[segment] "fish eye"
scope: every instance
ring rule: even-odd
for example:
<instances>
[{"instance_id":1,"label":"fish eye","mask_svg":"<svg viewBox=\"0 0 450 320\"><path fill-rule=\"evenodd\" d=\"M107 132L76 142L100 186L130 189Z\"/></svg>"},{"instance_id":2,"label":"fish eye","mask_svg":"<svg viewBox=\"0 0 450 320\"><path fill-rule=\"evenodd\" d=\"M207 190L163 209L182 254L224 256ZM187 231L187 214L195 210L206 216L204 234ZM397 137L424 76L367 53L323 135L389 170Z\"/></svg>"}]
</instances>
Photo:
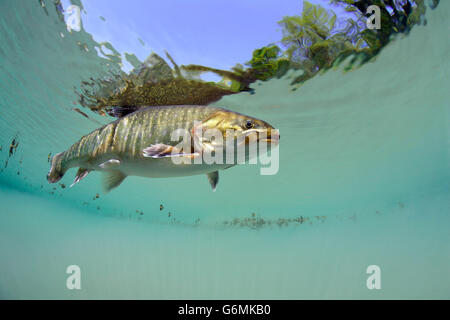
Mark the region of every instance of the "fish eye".
<instances>
[{"instance_id":1,"label":"fish eye","mask_svg":"<svg viewBox=\"0 0 450 320\"><path fill-rule=\"evenodd\" d=\"M254 126L253 122L249 120L247 120L245 124L245 127L248 129L252 129Z\"/></svg>"}]
</instances>

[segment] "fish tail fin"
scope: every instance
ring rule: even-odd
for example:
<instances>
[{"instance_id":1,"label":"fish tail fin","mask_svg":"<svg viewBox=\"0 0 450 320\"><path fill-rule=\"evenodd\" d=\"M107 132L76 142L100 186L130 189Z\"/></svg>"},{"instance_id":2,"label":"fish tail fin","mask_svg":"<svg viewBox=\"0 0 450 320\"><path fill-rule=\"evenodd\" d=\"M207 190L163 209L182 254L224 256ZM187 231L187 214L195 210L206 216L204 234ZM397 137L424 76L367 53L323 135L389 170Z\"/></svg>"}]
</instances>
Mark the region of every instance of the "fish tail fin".
<instances>
[{"instance_id":1,"label":"fish tail fin","mask_svg":"<svg viewBox=\"0 0 450 320\"><path fill-rule=\"evenodd\" d=\"M47 175L47 180L51 183L55 183L59 181L63 176L65 172L62 167L62 157L64 154L64 152L61 152L52 157L50 170Z\"/></svg>"}]
</instances>

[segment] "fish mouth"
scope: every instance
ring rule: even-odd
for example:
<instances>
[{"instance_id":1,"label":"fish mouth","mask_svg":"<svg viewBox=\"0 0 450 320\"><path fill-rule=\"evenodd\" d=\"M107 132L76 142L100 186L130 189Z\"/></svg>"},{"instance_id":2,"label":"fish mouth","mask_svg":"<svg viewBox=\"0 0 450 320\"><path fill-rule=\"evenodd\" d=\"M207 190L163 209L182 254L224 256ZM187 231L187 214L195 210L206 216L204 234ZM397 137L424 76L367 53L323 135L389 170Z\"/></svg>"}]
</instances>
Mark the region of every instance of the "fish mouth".
<instances>
[{"instance_id":1,"label":"fish mouth","mask_svg":"<svg viewBox=\"0 0 450 320\"><path fill-rule=\"evenodd\" d=\"M272 128L269 132L267 137L260 139L259 138L259 142L263 142L277 145L279 144L280 136L278 130L273 130Z\"/></svg>"},{"instance_id":2,"label":"fish mouth","mask_svg":"<svg viewBox=\"0 0 450 320\"><path fill-rule=\"evenodd\" d=\"M245 139L245 143L248 144L251 142L250 137L253 133L258 135L257 142L259 143L263 143L275 145L275 146L279 144L280 136L279 131L275 129L263 130L254 129L250 130L247 130L244 134Z\"/></svg>"},{"instance_id":3,"label":"fish mouth","mask_svg":"<svg viewBox=\"0 0 450 320\"><path fill-rule=\"evenodd\" d=\"M278 145L279 143L279 138L264 138L266 139L262 139L258 140L261 142L265 142L265 143Z\"/></svg>"}]
</instances>

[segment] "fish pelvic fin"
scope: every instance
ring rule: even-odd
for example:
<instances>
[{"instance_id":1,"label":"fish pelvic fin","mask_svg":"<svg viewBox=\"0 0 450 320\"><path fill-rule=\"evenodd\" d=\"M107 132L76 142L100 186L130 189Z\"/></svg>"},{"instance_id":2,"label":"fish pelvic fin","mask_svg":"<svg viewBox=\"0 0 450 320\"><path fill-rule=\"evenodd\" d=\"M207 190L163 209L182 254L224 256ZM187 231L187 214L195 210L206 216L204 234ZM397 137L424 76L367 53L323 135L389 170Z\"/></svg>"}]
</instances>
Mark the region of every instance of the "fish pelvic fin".
<instances>
[{"instance_id":1,"label":"fish pelvic fin","mask_svg":"<svg viewBox=\"0 0 450 320\"><path fill-rule=\"evenodd\" d=\"M207 177L210 184L214 192L216 191L216 187L218 183L219 179L219 173L218 171L214 171L207 174Z\"/></svg>"},{"instance_id":2,"label":"fish pelvic fin","mask_svg":"<svg viewBox=\"0 0 450 320\"><path fill-rule=\"evenodd\" d=\"M116 170L112 171L109 171L104 173L103 178L103 188L105 192L108 192L113 189L119 186L127 176L120 171Z\"/></svg>"},{"instance_id":3,"label":"fish pelvic fin","mask_svg":"<svg viewBox=\"0 0 450 320\"><path fill-rule=\"evenodd\" d=\"M77 172L76 176L73 183L70 186L71 189L75 184L79 182L88 175L91 170L90 170L83 168L79 168Z\"/></svg>"},{"instance_id":4,"label":"fish pelvic fin","mask_svg":"<svg viewBox=\"0 0 450 320\"><path fill-rule=\"evenodd\" d=\"M120 165L121 161L116 159L111 159L107 161L100 164L99 163L99 167L103 169L107 169Z\"/></svg>"},{"instance_id":5,"label":"fish pelvic fin","mask_svg":"<svg viewBox=\"0 0 450 320\"><path fill-rule=\"evenodd\" d=\"M64 151L53 156L51 162L51 166L50 170L47 175L47 179L49 183L55 183L59 181L64 175L66 170L62 168L62 158L64 154Z\"/></svg>"}]
</instances>

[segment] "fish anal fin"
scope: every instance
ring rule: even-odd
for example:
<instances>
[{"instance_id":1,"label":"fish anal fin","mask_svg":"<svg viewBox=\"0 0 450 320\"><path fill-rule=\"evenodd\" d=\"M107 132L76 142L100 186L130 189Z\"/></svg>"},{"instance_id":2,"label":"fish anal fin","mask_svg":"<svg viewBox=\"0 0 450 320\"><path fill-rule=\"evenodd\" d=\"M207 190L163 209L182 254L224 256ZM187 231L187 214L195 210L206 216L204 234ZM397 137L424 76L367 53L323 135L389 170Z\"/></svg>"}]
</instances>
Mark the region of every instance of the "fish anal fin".
<instances>
[{"instance_id":1,"label":"fish anal fin","mask_svg":"<svg viewBox=\"0 0 450 320\"><path fill-rule=\"evenodd\" d=\"M79 168L77 172L76 176L73 182L70 186L70 188L74 186L75 184L79 182L89 174L90 170L83 168Z\"/></svg>"},{"instance_id":2,"label":"fish anal fin","mask_svg":"<svg viewBox=\"0 0 450 320\"><path fill-rule=\"evenodd\" d=\"M103 188L105 192L108 192L113 189L120 185L126 177L127 176L120 171L116 170L112 171L109 171L104 173L103 178Z\"/></svg>"},{"instance_id":3,"label":"fish anal fin","mask_svg":"<svg viewBox=\"0 0 450 320\"><path fill-rule=\"evenodd\" d=\"M217 185L219 180L219 173L218 171L214 171L207 174L207 177L210 184L213 190L214 193L216 190Z\"/></svg>"}]
</instances>

